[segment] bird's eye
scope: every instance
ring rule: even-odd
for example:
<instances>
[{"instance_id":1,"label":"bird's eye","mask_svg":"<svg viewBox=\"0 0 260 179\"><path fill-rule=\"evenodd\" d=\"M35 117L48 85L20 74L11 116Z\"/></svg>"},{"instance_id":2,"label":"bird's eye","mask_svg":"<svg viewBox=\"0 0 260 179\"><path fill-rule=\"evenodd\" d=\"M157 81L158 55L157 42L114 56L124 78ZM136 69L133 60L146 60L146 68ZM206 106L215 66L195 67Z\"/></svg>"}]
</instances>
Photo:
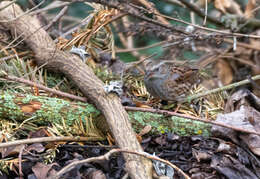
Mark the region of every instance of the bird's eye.
<instances>
[{"instance_id":1,"label":"bird's eye","mask_svg":"<svg viewBox=\"0 0 260 179\"><path fill-rule=\"evenodd\" d=\"M157 72L159 71L159 68L157 68L152 71Z\"/></svg>"}]
</instances>

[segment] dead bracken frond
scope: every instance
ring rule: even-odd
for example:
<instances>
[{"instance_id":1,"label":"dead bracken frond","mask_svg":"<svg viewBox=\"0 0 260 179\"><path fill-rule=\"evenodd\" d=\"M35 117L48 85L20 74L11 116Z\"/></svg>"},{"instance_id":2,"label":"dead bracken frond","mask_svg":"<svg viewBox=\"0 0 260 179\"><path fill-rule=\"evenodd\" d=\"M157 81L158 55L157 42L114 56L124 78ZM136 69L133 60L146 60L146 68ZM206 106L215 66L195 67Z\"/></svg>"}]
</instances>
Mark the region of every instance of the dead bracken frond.
<instances>
[{"instance_id":1,"label":"dead bracken frond","mask_svg":"<svg viewBox=\"0 0 260 179\"><path fill-rule=\"evenodd\" d=\"M9 121L1 119L0 126L0 142L9 141L15 140L13 129L14 128L16 128L19 124Z\"/></svg>"},{"instance_id":2,"label":"dead bracken frond","mask_svg":"<svg viewBox=\"0 0 260 179\"><path fill-rule=\"evenodd\" d=\"M4 61L0 64L0 68L5 71L8 75L20 77L33 81L40 84L44 84L44 75L43 77L44 70L42 69L38 69L34 64L33 66L32 61L28 60L26 61L22 59L18 58L17 59L13 59L9 61L8 62ZM7 89L17 89L25 91L30 91L31 89L31 87L26 86L22 84L18 84L4 83L4 88Z\"/></svg>"},{"instance_id":3,"label":"dead bracken frond","mask_svg":"<svg viewBox=\"0 0 260 179\"><path fill-rule=\"evenodd\" d=\"M146 98L146 100L150 96L146 88L145 87L143 80L143 76L134 76L130 74L126 74L124 77L124 85L127 89L127 91L128 95L133 97L140 98Z\"/></svg>"},{"instance_id":4,"label":"dead bracken frond","mask_svg":"<svg viewBox=\"0 0 260 179\"><path fill-rule=\"evenodd\" d=\"M96 137L104 138L104 137L101 131L98 130L93 123L93 121L92 117L87 118L87 116L84 121L81 119L77 121L76 120L73 126L72 125L73 133L74 133L79 136L84 136L93 137L97 138Z\"/></svg>"},{"instance_id":5,"label":"dead bracken frond","mask_svg":"<svg viewBox=\"0 0 260 179\"><path fill-rule=\"evenodd\" d=\"M183 113L198 117L202 117L208 119L216 119L218 113L220 113L224 111L225 100L226 98L224 92L219 92L221 93L217 93L211 94L202 98L200 98L194 101L194 105L190 105L189 103L185 103L181 105L180 109L178 111ZM190 90L190 93L193 94L199 93L203 91L208 90L206 88L201 85L197 85L199 86L194 86L194 88Z\"/></svg>"},{"instance_id":6,"label":"dead bracken frond","mask_svg":"<svg viewBox=\"0 0 260 179\"><path fill-rule=\"evenodd\" d=\"M61 38L60 38L58 43L57 44L58 48L62 49L63 50L68 50L72 48L73 46L80 47L84 47L86 52L91 55L93 59L98 59L98 55L100 51L105 50L112 50L112 54L114 54L114 38L111 29L108 24L112 17L116 15L117 11L113 9L107 9L100 5L99 5L92 3L88 3L88 5L91 5L94 9L93 13L89 14L88 18L88 24L82 29L72 34L72 38L69 40ZM111 56L115 57L115 54Z\"/></svg>"},{"instance_id":7,"label":"dead bracken frond","mask_svg":"<svg viewBox=\"0 0 260 179\"><path fill-rule=\"evenodd\" d=\"M21 135L24 136L28 136L31 131L34 131L38 129L38 127L34 124L33 123L30 119L25 120L21 123L17 122L18 121L13 121L1 119L0 126L0 142L7 141L12 141L14 140Z\"/></svg>"},{"instance_id":8,"label":"dead bracken frond","mask_svg":"<svg viewBox=\"0 0 260 179\"><path fill-rule=\"evenodd\" d=\"M53 123L51 127L48 127L48 132L53 136L81 136L97 138L104 138L104 137L100 131L95 127L92 121L93 120L90 116L90 118L85 117L83 122L82 119L81 119L74 121L74 123L70 126L68 126L64 120L62 126L61 124Z\"/></svg>"},{"instance_id":9,"label":"dead bracken frond","mask_svg":"<svg viewBox=\"0 0 260 179\"><path fill-rule=\"evenodd\" d=\"M16 167L14 166L17 166L19 162L19 159L18 158L12 159L14 158L3 158L5 159L1 159L0 162L0 166L1 172L4 172L8 174L10 170L11 171L16 171Z\"/></svg>"}]
</instances>

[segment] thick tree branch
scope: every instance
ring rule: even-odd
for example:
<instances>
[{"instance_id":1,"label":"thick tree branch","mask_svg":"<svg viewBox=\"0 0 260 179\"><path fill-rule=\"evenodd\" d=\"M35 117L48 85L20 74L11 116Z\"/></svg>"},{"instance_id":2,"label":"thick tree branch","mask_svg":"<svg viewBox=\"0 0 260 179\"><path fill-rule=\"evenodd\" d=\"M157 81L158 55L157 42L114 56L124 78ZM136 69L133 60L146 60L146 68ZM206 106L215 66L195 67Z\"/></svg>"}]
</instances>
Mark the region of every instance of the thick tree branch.
<instances>
[{"instance_id":1,"label":"thick tree branch","mask_svg":"<svg viewBox=\"0 0 260 179\"><path fill-rule=\"evenodd\" d=\"M54 42L47 33L40 25L37 19L30 16L22 11L20 7L16 5L13 5L0 11L0 18L1 24L8 29L12 30L22 37L35 54L35 60L38 65L46 64L45 67L52 70L61 72L76 83L85 96L89 98L104 115L117 143L119 147L137 151L142 151L142 149L136 138L129 121L128 116L119 99L116 95L105 93L102 81L96 77L91 69L82 62L80 58L74 55L58 50ZM136 179L145 178L151 178L151 162L146 159L125 154L126 163L126 167L131 177ZM6 6L10 1L4 1L0 3L0 8Z\"/></svg>"}]
</instances>

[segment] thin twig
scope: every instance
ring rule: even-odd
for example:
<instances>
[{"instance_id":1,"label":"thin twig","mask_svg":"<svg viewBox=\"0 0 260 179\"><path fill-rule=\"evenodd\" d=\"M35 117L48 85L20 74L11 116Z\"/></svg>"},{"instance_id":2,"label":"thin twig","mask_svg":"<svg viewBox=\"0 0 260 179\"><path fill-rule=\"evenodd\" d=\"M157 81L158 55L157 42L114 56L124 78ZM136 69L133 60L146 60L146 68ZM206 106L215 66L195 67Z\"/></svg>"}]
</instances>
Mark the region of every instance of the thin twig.
<instances>
[{"instance_id":1,"label":"thin twig","mask_svg":"<svg viewBox=\"0 0 260 179\"><path fill-rule=\"evenodd\" d=\"M134 37L131 35L124 37L122 32L120 33L118 33L118 35L122 43L126 49L133 48L134 48ZM126 16L122 18L122 24L124 28L125 29L129 29L130 25L129 20L129 16ZM137 51L131 51L131 54L135 57L140 59L141 57L140 53ZM117 28L118 30L116 31L120 31L120 28L118 23Z\"/></svg>"},{"instance_id":2,"label":"thin twig","mask_svg":"<svg viewBox=\"0 0 260 179\"><path fill-rule=\"evenodd\" d=\"M68 98L84 102L87 102L87 99L83 97L77 96L67 93L57 90L49 88L43 85L39 84L36 83L29 80L23 79L25 78L20 78L13 76L5 75L7 76L0 77L5 79L8 80L13 81L26 84L32 86L34 86L38 88L54 94Z\"/></svg>"},{"instance_id":3,"label":"thin twig","mask_svg":"<svg viewBox=\"0 0 260 179\"><path fill-rule=\"evenodd\" d=\"M41 26L43 27L40 27L37 29L31 34L30 35L30 36L24 36L24 33L22 33L12 41L6 46L0 50L0 53L5 50L9 48L11 48L11 45L13 45L12 47L15 47L19 45L21 43L26 39L28 38L32 35L37 32L41 29L45 27L46 26ZM18 16L13 19L10 19L12 20L10 21L15 20L27 14L33 10L34 9L38 8L41 4L45 2L47 0L43 0L43 1L33 8L28 11L24 13L19 16ZM22 39L15 44L14 43L20 38L23 37ZM1 20L0 22L2 22ZM10 22L9 20L8 22Z\"/></svg>"},{"instance_id":4,"label":"thin twig","mask_svg":"<svg viewBox=\"0 0 260 179\"><path fill-rule=\"evenodd\" d=\"M5 6L1 8L0 7L0 11L2 11L4 9L17 2L19 0L12 0L10 3Z\"/></svg>"},{"instance_id":5,"label":"thin twig","mask_svg":"<svg viewBox=\"0 0 260 179\"><path fill-rule=\"evenodd\" d=\"M260 6L259 6L254 9L250 11L250 13L254 13L258 10L260 9Z\"/></svg>"},{"instance_id":6,"label":"thin twig","mask_svg":"<svg viewBox=\"0 0 260 179\"><path fill-rule=\"evenodd\" d=\"M198 7L193 4L188 2L189 1L183 0L179 0L179 1L192 11L196 13L199 16L203 18L205 18L206 14L207 13L205 13L198 8ZM209 21L217 25L223 26L224 24L216 18L211 16L207 16L208 21ZM166 1L169 2L169 0Z\"/></svg>"},{"instance_id":7,"label":"thin twig","mask_svg":"<svg viewBox=\"0 0 260 179\"><path fill-rule=\"evenodd\" d=\"M81 21L80 25L79 23L76 27L74 27L68 31L61 35L61 37L65 37L73 32L77 30L81 27L89 23L92 18L92 16L89 16L87 17ZM126 13L120 13L110 19L106 22L103 24L101 25L104 26L123 17L128 14ZM57 43L58 41L58 39L55 39L54 42Z\"/></svg>"},{"instance_id":8,"label":"thin twig","mask_svg":"<svg viewBox=\"0 0 260 179\"><path fill-rule=\"evenodd\" d=\"M38 66L33 70L23 75L22 77L26 77L29 76L29 75L34 73L45 66L46 65L48 64L48 61L46 62L40 66Z\"/></svg>"},{"instance_id":9,"label":"thin twig","mask_svg":"<svg viewBox=\"0 0 260 179\"><path fill-rule=\"evenodd\" d=\"M125 109L128 111L136 111L149 112L161 114L166 114L172 116L183 117L181 118L189 119L211 124L216 125L223 127L232 129L238 131L244 132L244 133L260 135L260 133L254 131L250 131L243 129L235 127L221 123L216 122L209 120L198 118L199 117L187 116L188 115L173 112L164 110L161 110L149 108L141 108L135 107L125 106ZM87 102L87 99L85 97L81 97L77 96L67 93L52 89L39 84L37 84L28 80L23 79L16 77L10 77L6 75L7 76L1 76L1 78L5 78L5 79L9 78L9 80L17 80L17 82L19 82L27 84L31 86L35 86L39 88L53 93L54 94L58 95L72 99L77 100L84 102ZM252 77L252 80L260 79L260 75ZM244 82L249 83L249 80L246 80L239 82L246 83ZM219 89L214 89L216 93L216 91Z\"/></svg>"},{"instance_id":10,"label":"thin twig","mask_svg":"<svg viewBox=\"0 0 260 179\"><path fill-rule=\"evenodd\" d=\"M38 10L36 10L30 13L30 15L33 15L43 12L53 9L61 7L67 6L71 4L71 2L63 2L61 3L57 1L55 1L51 4L50 4L47 6Z\"/></svg>"},{"instance_id":11,"label":"thin twig","mask_svg":"<svg viewBox=\"0 0 260 179\"><path fill-rule=\"evenodd\" d=\"M156 14L160 14L160 13L151 3L151 2L146 1L148 0L137 0L142 4L146 7L146 8L151 10L152 11L158 13ZM160 16L155 17L159 19L158 20L164 24L168 25L171 23L164 18Z\"/></svg>"},{"instance_id":12,"label":"thin twig","mask_svg":"<svg viewBox=\"0 0 260 179\"><path fill-rule=\"evenodd\" d=\"M16 17L7 21L6 20L2 21L0 21L1 23L6 22L4 23L8 22L11 22L17 20L17 19L22 17L28 14L39 7L43 4L44 4L46 0L44 0L41 2L36 6L23 13Z\"/></svg>"},{"instance_id":13,"label":"thin twig","mask_svg":"<svg viewBox=\"0 0 260 179\"><path fill-rule=\"evenodd\" d=\"M208 91L192 95L187 97L188 98L183 101L183 102L187 102L201 97L209 95L215 93L231 89L247 84L251 83L249 82L251 81L247 79L247 80L240 81L235 83L218 88L212 90L208 90ZM258 80L260 79L260 75L257 75L251 78L253 80Z\"/></svg>"},{"instance_id":14,"label":"thin twig","mask_svg":"<svg viewBox=\"0 0 260 179\"><path fill-rule=\"evenodd\" d=\"M24 175L23 176L22 167L22 156L25 146L21 146L18 157L19 165L19 178L21 178L22 179Z\"/></svg>"},{"instance_id":15,"label":"thin twig","mask_svg":"<svg viewBox=\"0 0 260 179\"><path fill-rule=\"evenodd\" d=\"M185 8L185 5L183 4L178 0L165 0L163 1L168 2L175 6L176 5L180 6L184 8Z\"/></svg>"},{"instance_id":16,"label":"thin twig","mask_svg":"<svg viewBox=\"0 0 260 179\"><path fill-rule=\"evenodd\" d=\"M116 50L116 53L123 53L140 50L143 50L157 46L159 46L163 44L167 43L167 41L164 41L157 43L149 46L137 48L131 49L120 49ZM189 25L206 30L221 33L228 34L232 35L232 33L224 32L225 31L220 31L203 27L199 26L198 25L189 23L178 19L167 16L164 17L167 18L171 18L169 19L184 23L188 25ZM244 48L253 49L259 51L260 51L260 47L240 42L237 42L237 46L244 47ZM232 44L234 43L233 40L229 39L224 39L224 42ZM254 37L260 38L260 36L251 36L249 37L256 38ZM241 34L244 35L246 34Z\"/></svg>"},{"instance_id":17,"label":"thin twig","mask_svg":"<svg viewBox=\"0 0 260 179\"><path fill-rule=\"evenodd\" d=\"M190 35L190 34L186 32L181 29L174 27L175 26L165 24L153 19L142 15L134 9L133 8L132 6L127 3L124 3L116 1L98 0L92 0L92 2L94 2L105 5L109 7L117 9L128 14L141 20L146 21L153 24L166 28L173 31L188 35ZM76 0L79 2L90 1L88 0ZM154 13L150 13L153 14L160 16L160 14ZM66 0L62 0L64 1Z\"/></svg>"},{"instance_id":18,"label":"thin twig","mask_svg":"<svg viewBox=\"0 0 260 179\"><path fill-rule=\"evenodd\" d=\"M44 27L45 26L41 27L35 30L34 32L27 36L24 36L25 33L22 33L20 34L15 38L6 46L0 50L0 53L9 48L13 48L17 46L23 42L23 41L31 36L35 33L36 33L41 29ZM22 36L23 38L15 44L14 43L21 38Z\"/></svg>"},{"instance_id":19,"label":"thin twig","mask_svg":"<svg viewBox=\"0 0 260 179\"><path fill-rule=\"evenodd\" d=\"M241 37L252 38L260 39L260 36L258 35L252 35L237 33L233 33L225 31L218 30L210 28L204 27L194 24L187 22L183 20L171 17L166 15L160 14L158 14L154 12L152 12L149 10L142 8L142 10L148 12L148 13L164 17L165 18L188 25L190 25L196 27L196 28L208 31L217 33L222 34L233 36ZM147 19L143 19L144 21ZM209 16L208 19L209 21ZM132 15L131 13L130 15ZM165 28L167 28L166 26Z\"/></svg>"},{"instance_id":20,"label":"thin twig","mask_svg":"<svg viewBox=\"0 0 260 179\"><path fill-rule=\"evenodd\" d=\"M82 20L81 21L80 23L79 23L74 27L62 34L61 33L60 37L66 38L65 37L73 32L74 32L83 26L89 23L93 16L91 15L88 16ZM56 43L58 42L58 38L57 38L53 41Z\"/></svg>"},{"instance_id":21,"label":"thin twig","mask_svg":"<svg viewBox=\"0 0 260 179\"><path fill-rule=\"evenodd\" d=\"M10 59L14 58L18 56L18 57L22 57L27 55L33 52L30 51L25 51L17 54L11 55L4 57L0 58L0 63L2 61L6 61Z\"/></svg>"},{"instance_id":22,"label":"thin twig","mask_svg":"<svg viewBox=\"0 0 260 179\"><path fill-rule=\"evenodd\" d=\"M77 142L84 141L96 141L102 139L99 137L82 137L76 136L73 137L69 136L55 137L51 136L53 137L44 137L34 138L18 140L9 142L1 143L0 144L0 148L15 146L19 145L28 144L36 143L49 142L62 142L73 141Z\"/></svg>"},{"instance_id":23,"label":"thin twig","mask_svg":"<svg viewBox=\"0 0 260 179\"><path fill-rule=\"evenodd\" d=\"M100 161L109 160L110 156L116 153L118 153L120 152L133 154L145 157L153 160L157 160L166 164L170 166L183 175L185 179L190 179L190 177L186 174L179 168L175 165L168 161L152 155L148 153L144 152L130 151L131 150L121 149L113 149L103 155L98 157L94 157L78 161L73 162L66 166L58 172L57 172L55 176L49 178L54 179L61 178L64 173L68 172L77 166L81 164L87 163Z\"/></svg>"},{"instance_id":24,"label":"thin twig","mask_svg":"<svg viewBox=\"0 0 260 179\"><path fill-rule=\"evenodd\" d=\"M18 44L11 46L13 44L20 38L25 34L23 33L22 33L19 35L9 43L8 44L8 45L1 49L0 48L0 53L3 52L9 48L15 47L16 46L20 44L24 39L21 39L23 40L18 43Z\"/></svg>"},{"instance_id":25,"label":"thin twig","mask_svg":"<svg viewBox=\"0 0 260 179\"><path fill-rule=\"evenodd\" d=\"M56 22L67 12L68 8L68 6L67 6L63 7L63 8L57 15L57 16L50 21L47 26L44 27L44 31L45 29L46 31Z\"/></svg>"},{"instance_id":26,"label":"thin twig","mask_svg":"<svg viewBox=\"0 0 260 179\"><path fill-rule=\"evenodd\" d=\"M191 22L192 24L196 24L195 15L196 14L192 11L190 11ZM191 3L195 2L193 1L195 0L191 0Z\"/></svg>"},{"instance_id":27,"label":"thin twig","mask_svg":"<svg viewBox=\"0 0 260 179\"><path fill-rule=\"evenodd\" d=\"M204 18L206 15L203 11L200 10L200 8L186 0L179 0L179 1L192 11L193 11L202 18ZM255 28L260 26L260 22L259 19L253 18L247 19L242 16L238 16L237 18L243 21L244 25L248 25L249 26L251 25L255 27ZM223 26L224 28L224 23L223 23L219 20L216 18L212 16L207 15L208 22L209 21L216 24L217 25ZM163 0L168 2L171 3L171 0Z\"/></svg>"},{"instance_id":28,"label":"thin twig","mask_svg":"<svg viewBox=\"0 0 260 179\"><path fill-rule=\"evenodd\" d=\"M76 23L74 24L81 23L83 19L78 17L68 16L70 15L65 15L64 14L63 19L70 22L71 23ZM47 19L48 20L52 19L57 15L51 14L45 14L45 16ZM70 25L72 24L67 24L69 25L65 27L67 28L68 26L68 30L69 29L74 26Z\"/></svg>"},{"instance_id":29,"label":"thin twig","mask_svg":"<svg viewBox=\"0 0 260 179\"><path fill-rule=\"evenodd\" d=\"M258 46L253 45L240 42L237 42L237 46L243 47L244 48L251 49L255 50L260 51L260 47ZM235 43L234 42L233 40L229 39L224 39L224 42L231 44Z\"/></svg>"},{"instance_id":30,"label":"thin twig","mask_svg":"<svg viewBox=\"0 0 260 179\"><path fill-rule=\"evenodd\" d=\"M208 13L208 2L209 1L205 0L205 15L203 23L203 26L206 26L207 19Z\"/></svg>"},{"instance_id":31,"label":"thin twig","mask_svg":"<svg viewBox=\"0 0 260 179\"><path fill-rule=\"evenodd\" d=\"M259 135L260 137L260 132L250 131L242 128L234 127L230 125L225 125L227 124L217 122L210 120L200 118L178 113L165 110L161 110L150 108L143 108L135 107L125 106L125 109L128 111L135 111L148 112L160 114L171 116L175 116L196 121L199 121L204 123L208 123L210 124L219 126L231 129L237 131L243 132L243 133Z\"/></svg>"},{"instance_id":32,"label":"thin twig","mask_svg":"<svg viewBox=\"0 0 260 179\"><path fill-rule=\"evenodd\" d=\"M130 66L126 67L127 68L123 71L128 71L130 69L134 67L136 67L145 61L157 55L157 53L154 53L149 56L145 58L138 60L140 61L133 62Z\"/></svg>"},{"instance_id":33,"label":"thin twig","mask_svg":"<svg viewBox=\"0 0 260 179\"><path fill-rule=\"evenodd\" d=\"M160 158L156 156L154 156L148 153L144 152L130 151L131 150L122 149L118 149L122 152L134 154L149 158L149 159L156 160L157 160L166 164L170 166L175 169L175 170L183 175L185 179L189 179L191 178L175 165L168 161Z\"/></svg>"},{"instance_id":34,"label":"thin twig","mask_svg":"<svg viewBox=\"0 0 260 179\"><path fill-rule=\"evenodd\" d=\"M137 48L122 49L116 49L116 53L125 53L135 51L139 51L149 49L155 47L160 46L169 42L170 41L166 40L164 41L160 41L162 42L155 43L151 45L146 46ZM106 50L102 52L101 53L108 51Z\"/></svg>"}]
</instances>

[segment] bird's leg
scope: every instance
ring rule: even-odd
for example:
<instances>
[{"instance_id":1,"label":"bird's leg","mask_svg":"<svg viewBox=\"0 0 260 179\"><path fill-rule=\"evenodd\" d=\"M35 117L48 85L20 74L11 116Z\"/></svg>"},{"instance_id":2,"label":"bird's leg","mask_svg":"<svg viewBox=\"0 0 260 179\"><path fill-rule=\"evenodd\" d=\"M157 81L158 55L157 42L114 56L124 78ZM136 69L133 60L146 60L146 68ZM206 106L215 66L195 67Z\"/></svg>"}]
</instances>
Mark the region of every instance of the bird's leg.
<instances>
[{"instance_id":1,"label":"bird's leg","mask_svg":"<svg viewBox=\"0 0 260 179\"><path fill-rule=\"evenodd\" d=\"M175 110L174 111L176 114L180 108L182 104L181 103L177 103L177 106Z\"/></svg>"}]
</instances>

